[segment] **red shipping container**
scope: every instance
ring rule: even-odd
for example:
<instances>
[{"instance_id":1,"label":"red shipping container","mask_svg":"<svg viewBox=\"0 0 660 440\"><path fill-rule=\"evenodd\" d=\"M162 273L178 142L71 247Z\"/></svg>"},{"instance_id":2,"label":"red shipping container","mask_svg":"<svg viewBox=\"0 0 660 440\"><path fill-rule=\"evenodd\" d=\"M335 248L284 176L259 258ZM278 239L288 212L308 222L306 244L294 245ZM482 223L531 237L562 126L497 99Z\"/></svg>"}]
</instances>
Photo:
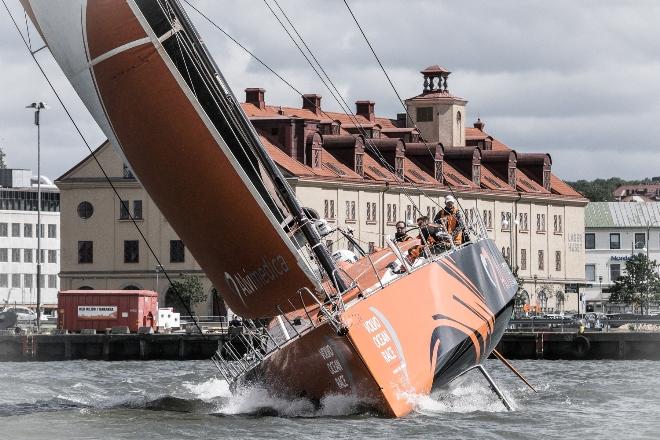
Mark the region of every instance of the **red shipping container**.
<instances>
[{"instance_id":1,"label":"red shipping container","mask_svg":"<svg viewBox=\"0 0 660 440\"><path fill-rule=\"evenodd\" d=\"M58 328L76 332L82 329L94 329L102 332L109 328L120 326L127 326L131 332L137 332L139 327L146 326L155 327L158 314L158 295L155 291L141 290L72 290L68 291L60 291L58 295Z\"/></svg>"}]
</instances>

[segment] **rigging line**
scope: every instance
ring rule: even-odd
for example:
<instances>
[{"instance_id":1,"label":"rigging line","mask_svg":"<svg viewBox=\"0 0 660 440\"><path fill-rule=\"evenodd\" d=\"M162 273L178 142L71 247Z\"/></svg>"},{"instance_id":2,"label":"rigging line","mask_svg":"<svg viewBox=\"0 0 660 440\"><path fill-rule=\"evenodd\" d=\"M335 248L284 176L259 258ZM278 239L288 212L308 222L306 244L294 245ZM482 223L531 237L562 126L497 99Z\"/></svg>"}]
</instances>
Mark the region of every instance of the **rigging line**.
<instances>
[{"instance_id":1,"label":"rigging line","mask_svg":"<svg viewBox=\"0 0 660 440\"><path fill-rule=\"evenodd\" d=\"M80 137L103 174L106 180L128 214L130 219L147 246L150 252L163 272L168 282L172 285L172 279L162 265L158 257L144 234L138 225L134 217L130 212L126 203L119 194L118 191L108 175L86 139L51 81L48 77L43 68L32 52L14 17L9 9L5 0L1 0L8 14L30 55L68 117ZM189 315L192 316L192 312L175 288L174 291ZM204 335L196 320L193 320L200 334Z\"/></svg>"},{"instance_id":2,"label":"rigging line","mask_svg":"<svg viewBox=\"0 0 660 440\"><path fill-rule=\"evenodd\" d=\"M288 16L284 11L277 0L273 0L277 7L291 27L294 32L327 80L327 82L322 78L317 70L305 54L281 21L277 16L268 3L264 0L264 2L268 7L272 13L314 70L340 107L346 116L358 127L373 153L378 157L380 162L393 173L394 177L398 179L395 169L388 164L378 149L374 146L363 127L359 122L356 115L350 109L350 107L321 64L294 25ZM400 181L405 182L405 175ZM329 83L332 89L326 84Z\"/></svg>"},{"instance_id":3,"label":"rigging line","mask_svg":"<svg viewBox=\"0 0 660 440\"><path fill-rule=\"evenodd\" d=\"M24 14L25 24L28 41L28 48L31 52L32 50L31 39L30 34L27 16L26 10L25 9L23 10Z\"/></svg>"},{"instance_id":4,"label":"rigging line","mask_svg":"<svg viewBox=\"0 0 660 440\"><path fill-rule=\"evenodd\" d=\"M380 152L371 142L365 133L363 128L338 90L324 69L294 25L279 4L277 0L273 0L276 5L291 27L325 76L336 93L337 97L323 79L287 29L268 3L264 0L264 2L294 43L298 48L334 98L347 115L362 132L368 147L375 153L381 163L397 178L396 170L390 165L387 162ZM444 207L440 206L435 200L427 195L424 190L419 187L410 179L408 179L409 183L422 195L442 210ZM401 188L402 193L406 196L413 206L421 215L421 211L405 189ZM468 230L475 232L472 223L467 224ZM460 209L467 218L467 213L457 200ZM345 107L338 101L337 96L341 99ZM425 143L426 147L430 154L429 146ZM401 181L405 182L405 176ZM482 231L486 230L482 227ZM415 126L416 129L420 130Z\"/></svg>"},{"instance_id":5,"label":"rigging line","mask_svg":"<svg viewBox=\"0 0 660 440\"><path fill-rule=\"evenodd\" d=\"M254 153L249 149L250 144L248 136L239 124L229 122L228 117L234 116L229 112L222 109L231 108L225 95L221 93L213 94L213 89L204 78L204 72L211 73L201 65L196 57L197 52L195 48L191 46L189 41L183 37L183 34L190 38L183 30L177 36L177 41L190 81L191 81L189 86L196 97L196 93L188 69L188 63L186 62L183 50L185 50L190 59L192 66L202 79L204 86L212 98L214 103L227 124L227 126L237 139L242 139L248 147L247 150L244 145L240 145L241 150L245 153L248 158ZM261 172L252 160L248 160L250 166L259 180L267 187ZM174 21L165 10L160 0L158 3L163 13L171 26L174 26ZM265 191L275 207L280 206L269 191ZM182 49L181 42L184 44Z\"/></svg>"},{"instance_id":6,"label":"rigging line","mask_svg":"<svg viewBox=\"0 0 660 440\"><path fill-rule=\"evenodd\" d=\"M395 178L405 184L405 176L400 179L396 171L385 159L377 148L371 143L371 139L367 136L366 132L350 109L347 111L328 85L312 62L271 7L266 0L263 0L266 5L276 19L280 24L287 34L327 89L340 106L344 112L354 124L361 132L369 149L378 157L378 161L387 169L392 173ZM304 41L287 16L287 20L307 49L314 58L321 69L322 68ZM433 203L438 204L433 199L429 197L409 179L409 183L424 196L430 199ZM405 188L401 188L402 193L406 196L411 203L416 206L412 198L408 193ZM345 100L341 98L341 99L348 108ZM340 97L342 95L335 89Z\"/></svg>"},{"instance_id":7,"label":"rigging line","mask_svg":"<svg viewBox=\"0 0 660 440\"><path fill-rule=\"evenodd\" d=\"M228 33L210 18L187 0L181 0L184 2L192 9L213 26L248 54L279 79L293 90L307 102L313 105L313 102L308 98L306 98L302 92L268 65L255 54L243 45ZM377 156L381 153L371 145L368 145ZM320 112L331 120L333 119L328 113L323 110ZM356 126L363 131L363 136L368 139L364 132L363 127L357 122ZM386 168L392 169L389 164L385 163ZM419 188L415 188L421 193L424 194ZM431 199L433 203L437 204L438 203ZM417 205L411 201L415 206Z\"/></svg>"},{"instance_id":8,"label":"rigging line","mask_svg":"<svg viewBox=\"0 0 660 440\"><path fill-rule=\"evenodd\" d=\"M206 80L213 77L213 73L221 74L220 72L210 71L208 67L200 61L200 55L197 48L192 43L191 38L196 36L191 36L184 30L181 40L184 48L189 56L193 67L203 80L203 84L209 93L229 129L237 139L242 139L245 145L240 146L248 158L250 158L248 152L254 154L258 165L260 163L258 155L250 149L258 146L250 140L255 140L259 143L258 139L252 137L247 133L252 126L249 122L241 124L240 116L236 114L235 110L240 112L241 108L233 104L235 99L231 93L222 93L218 88L214 80L210 82ZM297 245L298 255L301 255L303 262L307 265L307 269L310 274L322 287L321 278L317 276L315 266L310 263L302 250L303 247L294 236L293 238ZM170 25L174 26L174 19L167 14L160 0L159 5ZM264 183L260 169L255 168L255 164L249 159L251 167ZM267 191L268 196L272 201L274 206L279 206L268 189ZM276 186L276 182L269 177L271 185ZM257 134L255 131L254 135L256 138ZM287 208L288 213L292 214ZM287 216L282 215L283 218Z\"/></svg>"},{"instance_id":9,"label":"rigging line","mask_svg":"<svg viewBox=\"0 0 660 440\"><path fill-rule=\"evenodd\" d=\"M311 104L313 103L310 99L305 97L303 93L292 84L273 69L262 60L258 56L248 49L229 34L210 18L187 0L183 0L187 5L228 38L279 79L293 90L307 102ZM368 138L363 128L358 122L354 124L361 130L366 142ZM367 145L378 157L381 153L371 145ZM320 112L331 120L333 119L328 113L323 110ZM385 167L392 170L392 167L385 163ZM424 194L422 190L416 187L421 194ZM438 203L431 199L433 203L437 204ZM383 159L381 154L381 161L385 160ZM351 117L345 112L349 118ZM415 206L417 205L411 201Z\"/></svg>"},{"instance_id":10,"label":"rigging line","mask_svg":"<svg viewBox=\"0 0 660 440\"><path fill-rule=\"evenodd\" d=\"M216 23L206 14L199 9L188 0L181 0L212 26L222 33L235 44L252 57L256 61L269 71L300 96L309 103L313 103L310 99L306 98L303 93L290 82L283 77L255 54L237 40ZM437 202L424 193L424 191L411 182L414 188L421 194L428 198L435 205L440 206ZM417 212L421 213L421 211L415 202L411 200L410 196L406 192L404 188L402 191L411 202ZM331 120L333 119L328 113L323 110L320 112ZM362 128L360 124L356 124L358 128ZM386 168L391 168L388 163ZM379 152L374 151L378 156ZM453 189L449 187L451 191Z\"/></svg>"},{"instance_id":11,"label":"rigging line","mask_svg":"<svg viewBox=\"0 0 660 440\"><path fill-rule=\"evenodd\" d=\"M343 0L345 5L368 46L375 58L402 106L404 109L408 118L416 129L417 127L408 111L408 110L381 61L377 54L363 29L349 5L347 0ZM459 209L465 213L465 209L461 205L457 198L452 185L446 180L447 185L459 206ZM426 147L430 155L432 155L430 148L422 136L420 131L420 138ZM481 221L482 225L483 228L483 221Z\"/></svg>"}]
</instances>

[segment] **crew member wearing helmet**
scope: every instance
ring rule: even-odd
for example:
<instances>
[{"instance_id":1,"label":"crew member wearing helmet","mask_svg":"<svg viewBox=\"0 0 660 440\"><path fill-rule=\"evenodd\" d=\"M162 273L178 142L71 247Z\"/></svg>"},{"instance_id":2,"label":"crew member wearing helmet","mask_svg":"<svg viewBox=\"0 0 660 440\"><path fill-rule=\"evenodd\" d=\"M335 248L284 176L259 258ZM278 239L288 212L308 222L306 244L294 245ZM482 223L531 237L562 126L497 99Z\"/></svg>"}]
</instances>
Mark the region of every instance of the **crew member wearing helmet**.
<instances>
[{"instance_id":1,"label":"crew member wearing helmet","mask_svg":"<svg viewBox=\"0 0 660 440\"><path fill-rule=\"evenodd\" d=\"M465 224L464 218L462 212L457 207L456 199L450 195L445 196L445 207L439 211L434 220L435 223L442 224L453 239L455 245L460 245L463 243Z\"/></svg>"}]
</instances>

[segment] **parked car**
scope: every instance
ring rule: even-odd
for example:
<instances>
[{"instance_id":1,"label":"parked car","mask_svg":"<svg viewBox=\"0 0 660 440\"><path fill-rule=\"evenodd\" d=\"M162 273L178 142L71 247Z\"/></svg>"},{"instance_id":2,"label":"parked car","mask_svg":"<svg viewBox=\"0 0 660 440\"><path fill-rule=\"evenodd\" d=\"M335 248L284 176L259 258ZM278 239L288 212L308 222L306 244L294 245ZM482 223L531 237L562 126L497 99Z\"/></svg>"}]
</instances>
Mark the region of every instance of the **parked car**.
<instances>
[{"instance_id":1,"label":"parked car","mask_svg":"<svg viewBox=\"0 0 660 440\"><path fill-rule=\"evenodd\" d=\"M37 313L29 308L18 307L13 308L9 308L5 310L11 309L15 312L17 317L17 321L21 322L25 322L36 321L37 317Z\"/></svg>"}]
</instances>

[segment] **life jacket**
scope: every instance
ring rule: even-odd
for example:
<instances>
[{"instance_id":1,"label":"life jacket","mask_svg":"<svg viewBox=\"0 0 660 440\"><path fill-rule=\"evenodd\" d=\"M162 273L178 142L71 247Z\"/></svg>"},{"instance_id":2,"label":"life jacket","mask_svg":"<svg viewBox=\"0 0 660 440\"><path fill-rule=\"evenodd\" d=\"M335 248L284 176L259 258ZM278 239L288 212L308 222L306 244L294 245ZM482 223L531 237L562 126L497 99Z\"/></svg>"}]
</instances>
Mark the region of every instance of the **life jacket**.
<instances>
[{"instance_id":1,"label":"life jacket","mask_svg":"<svg viewBox=\"0 0 660 440\"><path fill-rule=\"evenodd\" d=\"M447 232L452 235L454 231L458 225L458 218L457 216L458 210L455 206L450 212L444 207L439 213L439 219L446 219L446 224ZM458 233L453 239L456 246L462 244L463 240L463 233Z\"/></svg>"}]
</instances>

